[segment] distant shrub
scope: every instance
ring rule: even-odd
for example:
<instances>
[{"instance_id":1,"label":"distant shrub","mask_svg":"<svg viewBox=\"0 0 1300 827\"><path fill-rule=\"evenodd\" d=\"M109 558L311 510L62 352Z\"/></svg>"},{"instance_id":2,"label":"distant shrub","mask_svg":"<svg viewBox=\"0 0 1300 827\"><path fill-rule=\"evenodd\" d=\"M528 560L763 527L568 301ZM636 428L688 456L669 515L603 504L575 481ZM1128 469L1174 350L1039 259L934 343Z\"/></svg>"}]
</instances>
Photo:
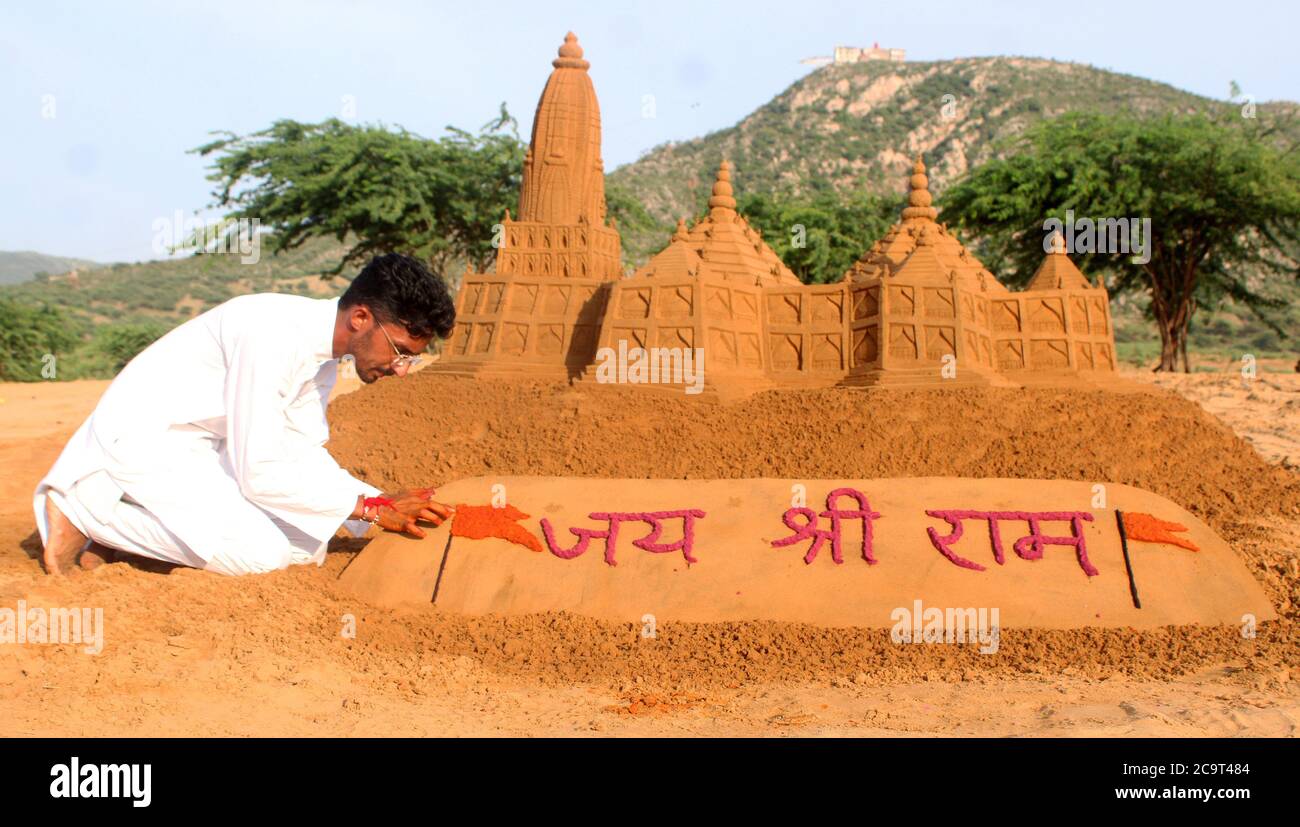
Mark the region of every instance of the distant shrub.
<instances>
[{"instance_id":1,"label":"distant shrub","mask_svg":"<svg viewBox=\"0 0 1300 827\"><path fill-rule=\"evenodd\" d=\"M167 332L167 327L154 323L123 323L100 327L96 330L90 346L91 354L102 356L106 367L111 375L116 374L139 353Z\"/></svg>"},{"instance_id":2,"label":"distant shrub","mask_svg":"<svg viewBox=\"0 0 1300 827\"><path fill-rule=\"evenodd\" d=\"M48 377L42 376L42 368L49 364L49 355L57 356L74 348L80 339L78 327L65 315L49 305L36 306L24 304L0 297L0 379L7 381L38 381Z\"/></svg>"}]
</instances>

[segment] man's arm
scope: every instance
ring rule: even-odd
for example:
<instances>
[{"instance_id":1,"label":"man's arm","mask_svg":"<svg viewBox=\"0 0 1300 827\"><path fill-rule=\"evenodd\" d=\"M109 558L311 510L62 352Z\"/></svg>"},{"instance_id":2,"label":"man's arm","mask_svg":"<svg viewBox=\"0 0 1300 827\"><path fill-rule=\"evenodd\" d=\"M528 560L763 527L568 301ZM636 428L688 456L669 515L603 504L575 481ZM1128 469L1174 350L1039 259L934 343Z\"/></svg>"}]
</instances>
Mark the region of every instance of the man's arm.
<instances>
[{"instance_id":1,"label":"man's arm","mask_svg":"<svg viewBox=\"0 0 1300 827\"><path fill-rule=\"evenodd\" d=\"M417 489L384 495L376 488L352 477L336 462L322 444L303 447L300 441L292 452L286 439L289 405L297 392L296 356L291 346L287 349L281 330L272 325L243 325L229 335L223 330L223 346L227 359L226 385L224 389L227 424L227 453L244 496L313 537L325 541L346 521L364 519L389 530L424 536L415 521L426 520L437 526L452 510L431 500L432 489ZM363 501L378 496L393 504L367 510Z\"/></svg>"},{"instance_id":2,"label":"man's arm","mask_svg":"<svg viewBox=\"0 0 1300 827\"><path fill-rule=\"evenodd\" d=\"M287 409L296 391L298 356L285 337L297 333L269 324L245 323L222 332L227 368L224 396L226 419L226 452L243 495L314 538L326 540L355 512L359 497L376 495L379 491L350 477L321 445L305 450L300 443L289 450L286 437Z\"/></svg>"}]
</instances>

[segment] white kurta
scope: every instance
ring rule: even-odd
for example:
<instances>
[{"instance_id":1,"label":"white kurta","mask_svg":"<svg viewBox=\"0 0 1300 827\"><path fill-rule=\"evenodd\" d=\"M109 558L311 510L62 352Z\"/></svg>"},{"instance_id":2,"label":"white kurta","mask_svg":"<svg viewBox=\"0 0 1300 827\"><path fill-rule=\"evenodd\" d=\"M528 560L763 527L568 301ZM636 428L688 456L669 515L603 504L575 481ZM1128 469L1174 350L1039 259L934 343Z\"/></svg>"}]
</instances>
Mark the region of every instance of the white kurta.
<instances>
[{"instance_id":1,"label":"white kurta","mask_svg":"<svg viewBox=\"0 0 1300 827\"><path fill-rule=\"evenodd\" d=\"M237 297L177 327L142 352L120 372L37 489L34 506L43 539L46 535L44 508L47 493L87 536L113 548L232 574L272 570L294 563L323 561L325 545L343 523L359 535L366 524L348 520L359 495L376 496L380 491L344 472L324 447L329 435L325 410L338 370L332 351L338 300L318 300L283 294L259 294Z\"/></svg>"}]
</instances>

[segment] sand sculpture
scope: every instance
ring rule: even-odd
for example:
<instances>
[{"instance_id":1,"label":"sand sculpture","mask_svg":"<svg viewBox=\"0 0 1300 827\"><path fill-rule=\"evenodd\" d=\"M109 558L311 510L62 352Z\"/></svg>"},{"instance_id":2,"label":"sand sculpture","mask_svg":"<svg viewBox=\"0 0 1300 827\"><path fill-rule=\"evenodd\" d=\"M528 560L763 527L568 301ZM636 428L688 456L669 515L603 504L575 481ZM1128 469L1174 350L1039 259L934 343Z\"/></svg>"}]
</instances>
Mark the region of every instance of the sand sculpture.
<instances>
[{"instance_id":1,"label":"sand sculpture","mask_svg":"<svg viewBox=\"0 0 1300 827\"><path fill-rule=\"evenodd\" d=\"M1075 381L1113 374L1115 361L1107 292L1091 285L1065 254L1058 235L1027 291L1010 292L936 218L923 163L918 157L912 171L908 204L900 221L833 285L804 285L792 276L734 208L729 165L724 160L710 201L710 215L688 232L681 222L671 244L632 277L615 283L602 331L602 348L705 347L705 385L725 395L770 387L936 384L1014 385L1046 381ZM720 278L710 241L723 227L749 244L743 267L733 265L730 279Z\"/></svg>"},{"instance_id":2,"label":"sand sculpture","mask_svg":"<svg viewBox=\"0 0 1300 827\"><path fill-rule=\"evenodd\" d=\"M1004 628L1151 627L1172 624L1238 624L1246 613L1261 621L1276 617L1262 589L1223 540L1197 518L1163 497L1125 485L1107 485L1107 507L1096 507L1092 483L1058 480L921 478L904 480L657 480L497 477L460 480L439 491L443 500L473 503L421 541L390 533L376 537L342 574L342 586L371 604L439 608L473 614L514 614L564 610L610 620L637 622L647 612L662 621L777 620L832 626L889 627L899 606L998 607ZM490 503L509 491L509 503Z\"/></svg>"},{"instance_id":3,"label":"sand sculpture","mask_svg":"<svg viewBox=\"0 0 1300 827\"><path fill-rule=\"evenodd\" d=\"M901 606L995 607L1006 626L1038 628L1230 624L1276 617L1271 605L1240 559L1200 520L1164 497L1125 485L1107 485L1109 505L1097 506L1093 483L1061 480L930 478L899 480L674 480L499 477L460 480L439 491L439 500L458 504L456 516L420 541L390 533L375 538L341 575L343 587L369 603L505 614L565 610L613 620L779 620L834 626L891 626ZM628 277L621 275L619 234L605 214L598 106L582 50L570 32L539 101L516 221L506 214L495 273L468 273L459 297L457 330L436 370L499 377L512 375L600 382L604 354L695 354L704 353L702 390L724 396L771 388L957 383L1010 386L1042 382L1083 382L1115 375L1114 345L1107 291L1083 277L1056 236L1026 290L1010 291L939 220L921 157L911 167L907 205L897 223L834 284L802 284L737 209L730 162L719 164L705 215L691 226L680 219L666 247ZM656 378L646 387L689 383L679 375Z\"/></svg>"},{"instance_id":4,"label":"sand sculpture","mask_svg":"<svg viewBox=\"0 0 1300 827\"><path fill-rule=\"evenodd\" d=\"M537 106L529 150L525 160L518 219L505 215L494 274L466 273L457 301L457 325L440 367L471 374L515 374L559 378L575 375L592 360L609 284L621 275L621 246L619 234L606 215L599 107L577 37L568 33Z\"/></svg>"},{"instance_id":5,"label":"sand sculpture","mask_svg":"<svg viewBox=\"0 0 1300 827\"><path fill-rule=\"evenodd\" d=\"M730 163L722 161L709 199L707 216L689 229L681 219L668 246L632 275L613 284L608 309L601 329L600 348L611 351L667 348L692 352L701 347L705 354L705 380L708 388L751 389L774 386L767 336L771 333L763 306L769 290L802 291L807 289L737 211L730 178ZM584 377L597 379L594 368L589 368Z\"/></svg>"},{"instance_id":6,"label":"sand sculpture","mask_svg":"<svg viewBox=\"0 0 1300 827\"><path fill-rule=\"evenodd\" d=\"M598 354L628 354L680 369L681 352L702 355L706 390L723 395L741 395L765 388L834 386L960 384L1004 385L1108 379L1114 375L1115 354L1107 291L1090 283L1068 258L1058 236L1026 290L1010 292L937 218L923 161L918 156L910 173L908 203L899 221L834 284L803 285L736 209L730 163L720 164L704 218L691 227L681 219L667 246L628 278L622 278L619 232L605 214L598 103L576 37L569 32L540 99L523 176L518 221L506 215L494 274L467 273L458 300L458 325L438 369L456 373L527 376L605 381L596 364ZM687 383L655 377L655 387Z\"/></svg>"},{"instance_id":7,"label":"sand sculpture","mask_svg":"<svg viewBox=\"0 0 1300 827\"><path fill-rule=\"evenodd\" d=\"M1069 260L1057 239L1027 291L1010 292L937 220L923 163L918 156L909 181L909 198L901 220L845 274L852 314L849 322L852 353L848 368L847 384L868 383L908 374L923 380L936 364L953 358L959 373L992 383L1033 381L1033 374L1114 372L1114 347L1107 292L1103 287L1092 287Z\"/></svg>"}]
</instances>

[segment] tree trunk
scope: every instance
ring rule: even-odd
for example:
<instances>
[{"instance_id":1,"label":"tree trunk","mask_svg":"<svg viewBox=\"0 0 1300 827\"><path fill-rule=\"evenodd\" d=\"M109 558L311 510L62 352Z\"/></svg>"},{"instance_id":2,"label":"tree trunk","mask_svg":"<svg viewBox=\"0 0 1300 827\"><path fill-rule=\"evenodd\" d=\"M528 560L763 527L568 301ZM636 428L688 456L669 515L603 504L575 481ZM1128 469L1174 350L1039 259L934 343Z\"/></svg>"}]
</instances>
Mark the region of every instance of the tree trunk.
<instances>
[{"instance_id":1,"label":"tree trunk","mask_svg":"<svg viewBox=\"0 0 1300 827\"><path fill-rule=\"evenodd\" d=\"M1156 372L1168 371L1172 372L1178 369L1177 363L1179 355L1184 350L1185 326L1180 324L1177 311L1170 306L1177 299L1166 294L1162 295L1158 288L1153 286L1151 308L1161 340L1160 360L1153 369Z\"/></svg>"},{"instance_id":2,"label":"tree trunk","mask_svg":"<svg viewBox=\"0 0 1300 827\"><path fill-rule=\"evenodd\" d=\"M1160 361L1153 371L1178 371L1178 358L1182 358L1184 371L1190 372L1186 348L1190 320L1196 309L1194 291L1197 275L1196 266L1203 254L1194 253L1184 257L1173 258L1157 255L1145 268L1149 280L1152 301L1151 308L1161 339Z\"/></svg>"},{"instance_id":3,"label":"tree trunk","mask_svg":"<svg viewBox=\"0 0 1300 827\"><path fill-rule=\"evenodd\" d=\"M1177 371L1178 356L1183 347L1179 335L1179 331L1165 323L1158 323L1161 339L1161 350L1159 362L1153 370L1157 372L1172 372Z\"/></svg>"}]
</instances>

